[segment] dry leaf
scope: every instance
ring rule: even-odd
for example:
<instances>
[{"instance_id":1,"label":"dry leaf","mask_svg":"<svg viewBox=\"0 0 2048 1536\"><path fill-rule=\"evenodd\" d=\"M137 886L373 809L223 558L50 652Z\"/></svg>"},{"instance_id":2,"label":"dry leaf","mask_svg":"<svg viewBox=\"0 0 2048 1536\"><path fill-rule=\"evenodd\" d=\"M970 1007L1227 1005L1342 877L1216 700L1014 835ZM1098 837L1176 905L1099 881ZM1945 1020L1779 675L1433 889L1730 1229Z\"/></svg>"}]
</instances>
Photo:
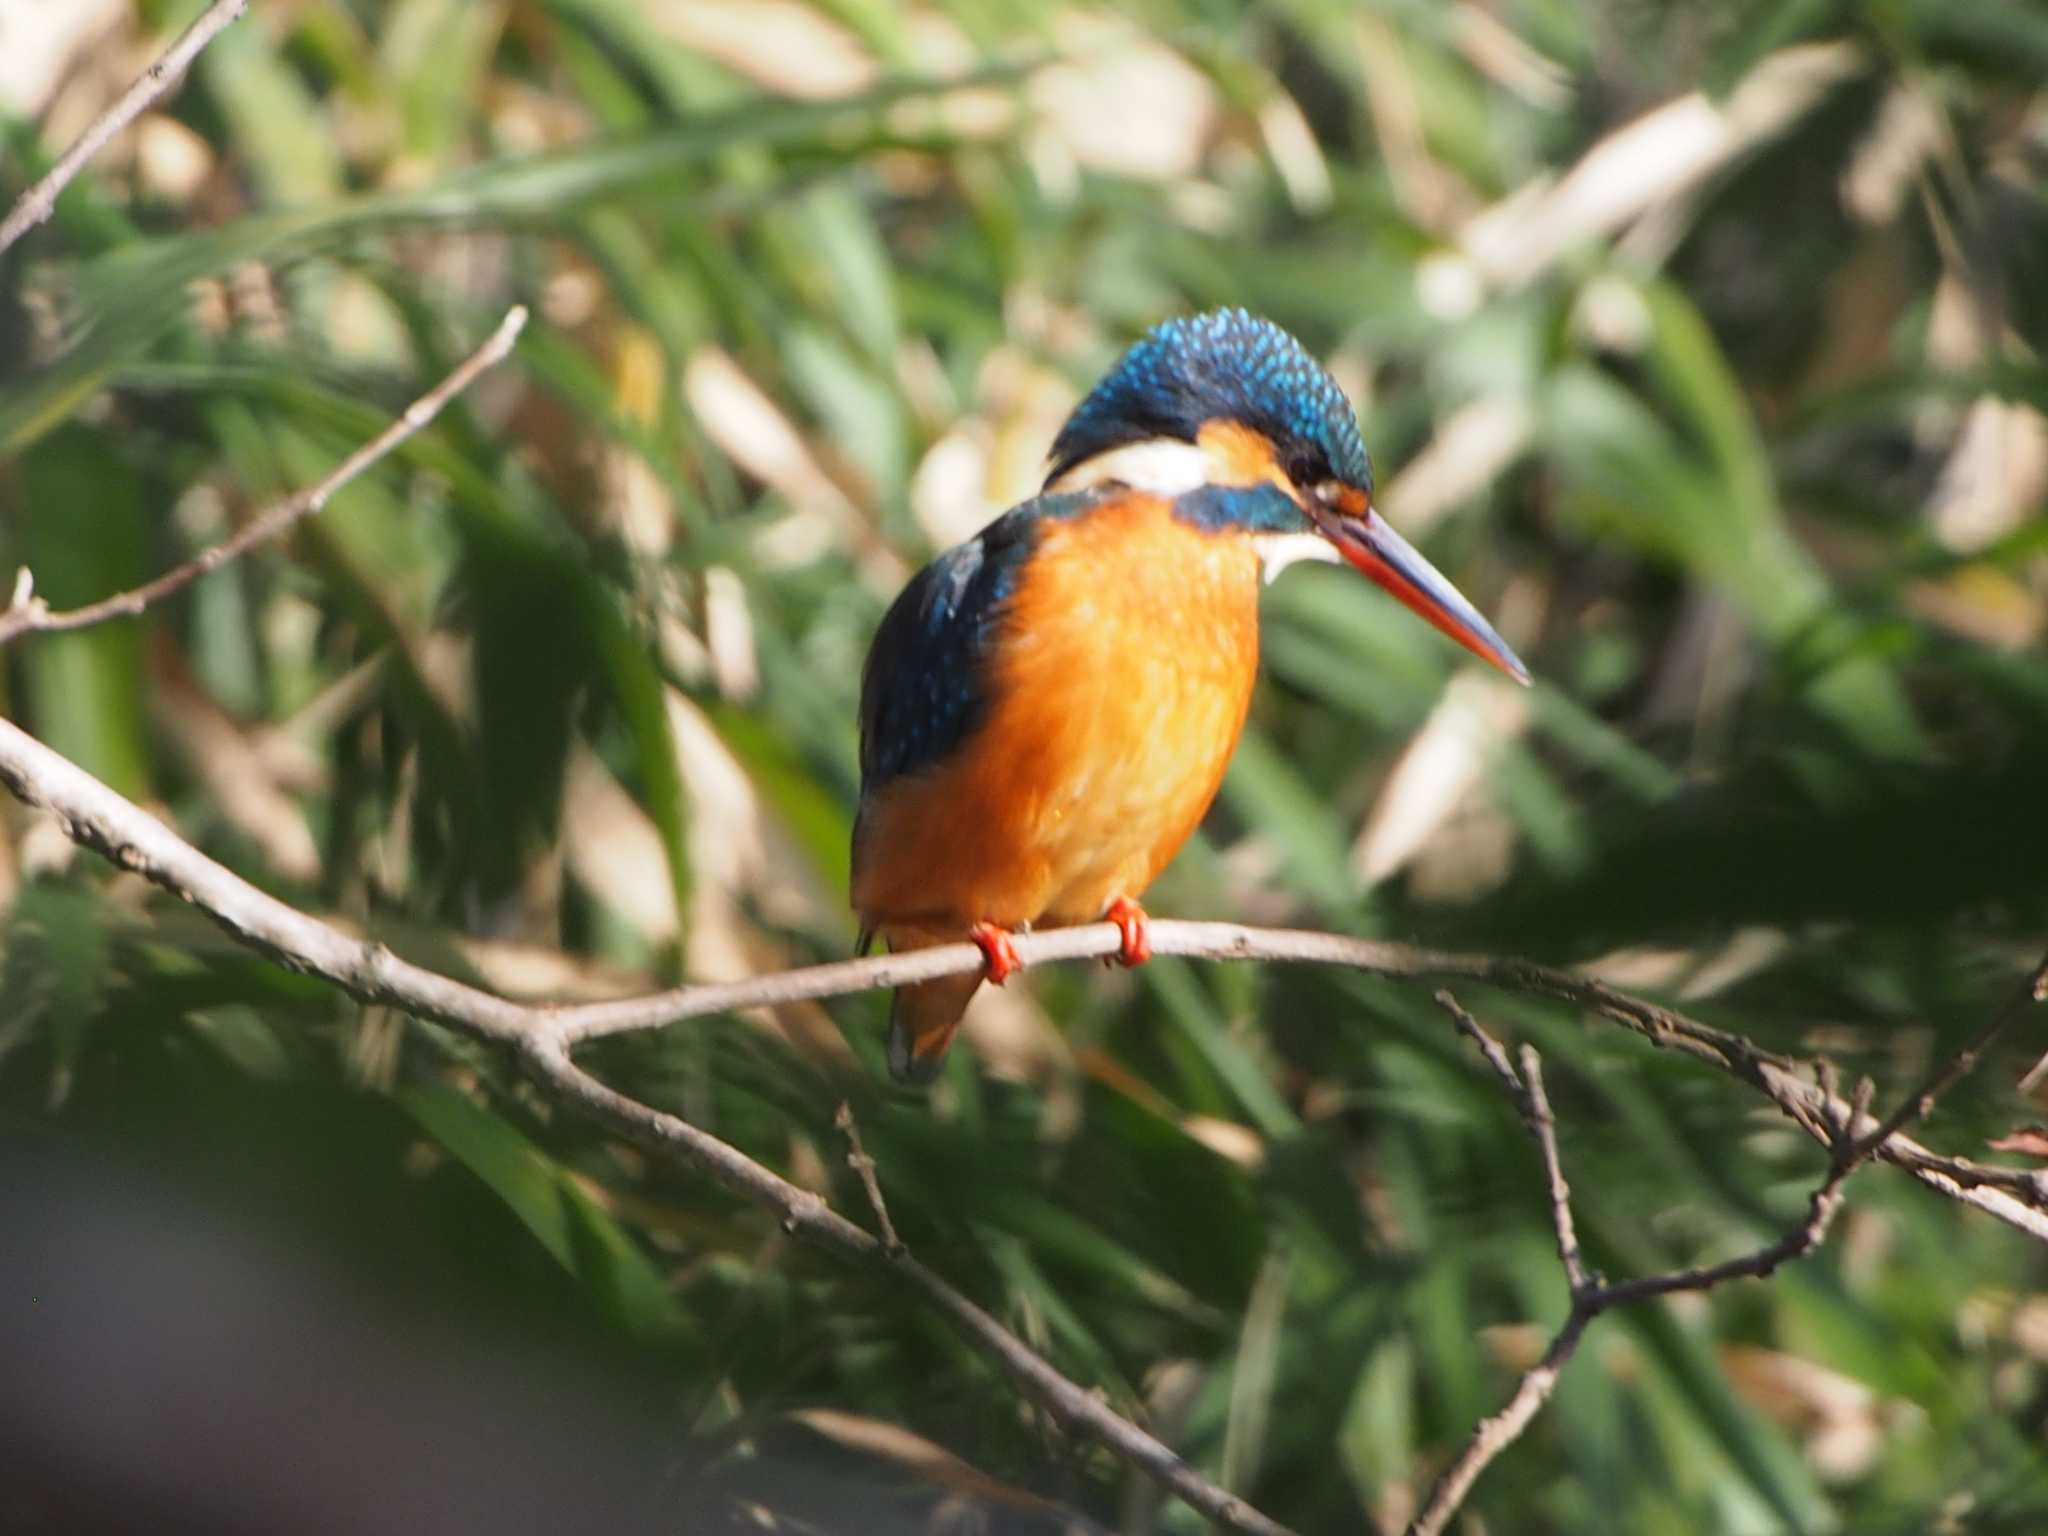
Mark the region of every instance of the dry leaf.
<instances>
[{"instance_id":1,"label":"dry leaf","mask_svg":"<svg viewBox=\"0 0 2048 1536\"><path fill-rule=\"evenodd\" d=\"M1479 494L1516 460L1530 441L1534 423L1530 409L1521 399L1486 397L1461 407L1439 425L1431 441L1384 487L1377 502L1411 540L1422 536L1446 514Z\"/></svg>"},{"instance_id":2,"label":"dry leaf","mask_svg":"<svg viewBox=\"0 0 2048 1536\"><path fill-rule=\"evenodd\" d=\"M1041 71L1031 82L1030 97L1045 125L1050 144L1080 168L1133 179L1166 180L1190 176L1197 170L1218 115L1214 89L1206 77L1165 45L1135 35L1126 23L1098 14L1068 12L1054 24L1057 46L1070 61Z\"/></svg>"},{"instance_id":3,"label":"dry leaf","mask_svg":"<svg viewBox=\"0 0 2048 1536\"><path fill-rule=\"evenodd\" d=\"M0 107L10 116L33 118L42 115L75 61L89 49L102 48L110 34L126 20L131 8L122 0L0 0ZM50 124L44 138L46 143L66 143L107 104L105 100L88 101L77 125ZM111 56L103 72L109 79L107 99L137 74L141 66L119 75L123 60ZM109 55L119 55L120 49L104 49Z\"/></svg>"},{"instance_id":4,"label":"dry leaf","mask_svg":"<svg viewBox=\"0 0 2048 1536\"><path fill-rule=\"evenodd\" d=\"M1986 1145L1989 1150L2014 1153L2041 1159L2048 1159L2048 1125L2036 1123L2017 1128L2004 1136L1989 1141Z\"/></svg>"},{"instance_id":5,"label":"dry leaf","mask_svg":"<svg viewBox=\"0 0 2048 1536\"><path fill-rule=\"evenodd\" d=\"M1850 43L1800 45L1769 55L1747 74L1721 107L1697 90L1651 111L1600 139L1560 179L1539 178L1465 223L1459 241L1497 287L1515 288L1535 279L1576 246L1611 235L1655 207L1679 200L1732 158L1779 132L1816 104L1831 87L1863 67L1863 53Z\"/></svg>"},{"instance_id":6,"label":"dry leaf","mask_svg":"<svg viewBox=\"0 0 2048 1536\"><path fill-rule=\"evenodd\" d=\"M1502 741L1520 734L1528 724L1528 703L1522 691L1467 670L1455 676L1424 725L1401 754L1373 806L1350 857L1353 868L1367 885L1378 883L1405 866L1482 785L1486 762Z\"/></svg>"},{"instance_id":7,"label":"dry leaf","mask_svg":"<svg viewBox=\"0 0 2048 1536\"><path fill-rule=\"evenodd\" d=\"M815 100L837 99L869 89L877 77L876 65L856 36L817 7L792 0L668 0L650 7L650 18L657 28L683 46L716 61L764 89L777 94Z\"/></svg>"}]
</instances>

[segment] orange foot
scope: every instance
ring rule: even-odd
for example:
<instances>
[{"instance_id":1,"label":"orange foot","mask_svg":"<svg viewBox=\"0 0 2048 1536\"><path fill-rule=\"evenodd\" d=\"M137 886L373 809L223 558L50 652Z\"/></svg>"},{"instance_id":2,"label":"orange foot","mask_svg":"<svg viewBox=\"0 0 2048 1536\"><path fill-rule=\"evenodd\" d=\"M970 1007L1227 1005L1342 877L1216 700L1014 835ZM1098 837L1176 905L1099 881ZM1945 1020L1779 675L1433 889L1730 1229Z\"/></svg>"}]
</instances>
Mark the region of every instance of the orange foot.
<instances>
[{"instance_id":1,"label":"orange foot","mask_svg":"<svg viewBox=\"0 0 2048 1536\"><path fill-rule=\"evenodd\" d=\"M1114 958L1125 967L1135 967L1148 961L1153 956L1147 928L1147 914L1137 902L1127 897L1120 897L1112 902L1104 914L1104 919L1116 925L1121 935L1121 949Z\"/></svg>"},{"instance_id":2,"label":"orange foot","mask_svg":"<svg viewBox=\"0 0 2048 1536\"><path fill-rule=\"evenodd\" d=\"M1022 965L1009 932L993 923L981 920L971 927L968 936L983 952L986 979L999 986L1004 984Z\"/></svg>"}]
</instances>

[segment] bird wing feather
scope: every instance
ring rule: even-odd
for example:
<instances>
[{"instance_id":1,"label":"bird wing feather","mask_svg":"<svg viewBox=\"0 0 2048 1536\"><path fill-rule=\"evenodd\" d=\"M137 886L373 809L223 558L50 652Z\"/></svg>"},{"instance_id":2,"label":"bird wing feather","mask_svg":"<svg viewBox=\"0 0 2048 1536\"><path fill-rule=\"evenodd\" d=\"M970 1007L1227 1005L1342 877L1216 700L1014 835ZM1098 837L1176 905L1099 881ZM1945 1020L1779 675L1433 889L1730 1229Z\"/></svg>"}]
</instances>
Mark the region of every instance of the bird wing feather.
<instances>
[{"instance_id":1,"label":"bird wing feather","mask_svg":"<svg viewBox=\"0 0 2048 1536\"><path fill-rule=\"evenodd\" d=\"M939 555L916 575L892 603L875 636L863 672L860 711L861 798L864 802L893 780L938 766L970 735L988 710L988 666L1000 621L1047 520L1080 515L1112 493L1093 489L1038 497L1011 509L970 539Z\"/></svg>"}]
</instances>

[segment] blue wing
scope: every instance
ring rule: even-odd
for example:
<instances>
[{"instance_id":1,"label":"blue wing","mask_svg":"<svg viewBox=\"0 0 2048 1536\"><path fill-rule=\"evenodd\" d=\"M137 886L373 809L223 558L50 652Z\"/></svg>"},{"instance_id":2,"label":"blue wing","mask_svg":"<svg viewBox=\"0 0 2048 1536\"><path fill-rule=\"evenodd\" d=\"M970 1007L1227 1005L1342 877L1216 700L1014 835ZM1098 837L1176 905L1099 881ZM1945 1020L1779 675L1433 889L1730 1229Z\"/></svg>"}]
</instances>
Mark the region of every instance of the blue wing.
<instances>
[{"instance_id":1,"label":"blue wing","mask_svg":"<svg viewBox=\"0 0 2048 1536\"><path fill-rule=\"evenodd\" d=\"M970 539L940 555L917 574L892 603L874 638L863 673L860 712L860 760L863 801L892 780L939 765L979 726L988 708L988 664L999 623L1047 520L1079 515L1105 498L1102 490L1044 496L1013 508Z\"/></svg>"}]
</instances>

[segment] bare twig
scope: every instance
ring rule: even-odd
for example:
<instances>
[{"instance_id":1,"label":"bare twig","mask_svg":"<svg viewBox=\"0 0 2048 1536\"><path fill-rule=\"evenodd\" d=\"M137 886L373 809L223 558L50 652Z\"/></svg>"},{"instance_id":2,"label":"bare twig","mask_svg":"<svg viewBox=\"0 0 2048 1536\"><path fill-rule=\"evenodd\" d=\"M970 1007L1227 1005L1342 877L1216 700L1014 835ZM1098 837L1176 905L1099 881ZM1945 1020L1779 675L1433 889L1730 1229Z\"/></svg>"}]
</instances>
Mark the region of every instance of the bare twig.
<instances>
[{"instance_id":1,"label":"bare twig","mask_svg":"<svg viewBox=\"0 0 2048 1536\"><path fill-rule=\"evenodd\" d=\"M1521 1052L1522 1067L1519 1075L1500 1043L1487 1033L1447 989L1435 992L1434 1001L1448 1013L1459 1030L1474 1042L1515 1103L1531 1135L1536 1139L1544 1168L1557 1249L1574 1296L1589 1288L1590 1280L1576 1234L1569 1189L1557 1149L1554 1117L1542 1084L1540 1061L1532 1046L1524 1045Z\"/></svg>"},{"instance_id":2,"label":"bare twig","mask_svg":"<svg viewBox=\"0 0 2048 1536\"><path fill-rule=\"evenodd\" d=\"M1994 1042L2031 1007L2048 1000L2048 954L2041 961L2004 1004L1964 1048L1931 1070L1920 1086L1907 1096L1865 1139L1874 1146L1892 1134L1928 1116L1935 1102L1975 1069ZM2041 1069L2038 1065L2021 1080L2023 1092L2037 1078Z\"/></svg>"},{"instance_id":3,"label":"bare twig","mask_svg":"<svg viewBox=\"0 0 2048 1536\"><path fill-rule=\"evenodd\" d=\"M419 397L374 438L360 446L320 481L266 510L220 543L138 587L72 610L56 611L34 595L31 575L25 568L17 573L12 604L0 614L0 647L24 633L74 630L135 614L282 533L301 520L319 512L336 493L420 431L481 374L507 356L529 317L524 306L513 306L490 337L427 393Z\"/></svg>"},{"instance_id":4,"label":"bare twig","mask_svg":"<svg viewBox=\"0 0 2048 1536\"><path fill-rule=\"evenodd\" d=\"M0 227L0 252L4 252L29 231L49 217L61 192L106 144L147 107L176 88L194 59L229 25L244 15L249 0L217 0L87 129L46 174L19 198Z\"/></svg>"},{"instance_id":5,"label":"bare twig","mask_svg":"<svg viewBox=\"0 0 2048 1536\"><path fill-rule=\"evenodd\" d=\"M850 1102L842 1101L835 1116L835 1126L846 1136L849 1146L847 1162L859 1179L877 1222L885 1253L892 1258L901 1257L906 1250L893 1225L880 1186L875 1160L865 1151L857 1122Z\"/></svg>"},{"instance_id":6,"label":"bare twig","mask_svg":"<svg viewBox=\"0 0 2048 1536\"><path fill-rule=\"evenodd\" d=\"M1524 1044L1520 1051L1521 1072L1526 1085L1525 1117L1537 1142L1544 1169L1556 1245L1574 1295L1599 1290L1601 1280L1586 1267L1578 1240L1570 1200L1570 1188L1563 1172L1556 1136L1556 1123L1543 1082L1540 1058L1533 1046Z\"/></svg>"},{"instance_id":7,"label":"bare twig","mask_svg":"<svg viewBox=\"0 0 2048 1536\"><path fill-rule=\"evenodd\" d=\"M404 961L379 944L345 934L254 888L66 759L0 718L0 779L24 802L52 812L70 837L198 907L242 942L290 968L322 978L366 1004L389 1006L510 1050L544 1091L621 1135L674 1157L777 1216L786 1232L852 1260L885 1260L1060 1425L1091 1437L1219 1524L1258 1536L1282 1536L1285 1529L1202 1476L1163 1444L1054 1369L976 1304L896 1247L876 1186L869 1189L884 1236L879 1240L727 1143L681 1120L621 1095L574 1064L570 1052L583 1042L716 1013L838 995L968 973L984 964L978 947L964 943L611 1002L559 1008L518 1004ZM1902 1168L1925 1185L2048 1242L2048 1186L2038 1176L1941 1157L1900 1134L1874 1138L1866 1090L1852 1103L1746 1039L1571 973L1487 956L1462 955L1322 933L1158 920L1149 929L1155 954L1333 965L1400 979L1461 979L1573 1004L1748 1082L1839 1155L1802 1226L1756 1254L1722 1265L1608 1287L1583 1273L1552 1133L1539 1131L1566 1270L1577 1273L1573 1314L1502 1414L1484 1423L1429 1505L1445 1519L1488 1460L1523 1431L1594 1315L1624 1301L1766 1272L1819 1242L1847 1175L1864 1155L1840 1156L1844 1132L1870 1140L1869 1154ZM509 345L524 315L514 310L488 345L320 486L254 523L213 558L170 573L181 585L279 530L411 432ZM1114 924L1018 934L1015 945L1025 963L1105 957L1122 945ZM138 610L168 588L162 580L95 605L79 623ZM1534 1127L1550 1123L1534 1056L1525 1058L1525 1096ZM1507 1083L1518 1080L1504 1053L1464 1019ZM73 627L74 615L50 615L43 627Z\"/></svg>"},{"instance_id":8,"label":"bare twig","mask_svg":"<svg viewBox=\"0 0 2048 1536\"><path fill-rule=\"evenodd\" d=\"M1478 1422L1461 1453L1433 1486L1424 1507L1407 1528L1407 1536L1438 1536L1462 1505L1480 1474L1502 1451L1519 1439L1552 1395L1593 1314L1575 1305L1537 1364L1523 1373L1509 1402L1499 1412Z\"/></svg>"},{"instance_id":9,"label":"bare twig","mask_svg":"<svg viewBox=\"0 0 2048 1536\"><path fill-rule=\"evenodd\" d=\"M885 1260L967 1339L989 1356L1022 1392L1068 1431L1087 1435L1216 1522L1250 1536L1289 1536L1287 1529L1202 1476L1171 1449L1054 1368L981 1307L906 1252L890 1255L883 1242L830 1209L819 1196L794 1186L723 1141L686 1122L620 1094L574 1064L560 1038L542 1029L526 1036L519 1055L528 1072L550 1095L629 1139L708 1174L736 1194L776 1213L788 1235L857 1262Z\"/></svg>"},{"instance_id":10,"label":"bare twig","mask_svg":"<svg viewBox=\"0 0 2048 1536\"><path fill-rule=\"evenodd\" d=\"M1523 1373L1506 1407L1477 1424L1458 1455L1444 1471L1408 1530L1408 1536L1440 1536L1486 1467L1521 1436L1550 1397L1589 1325L1606 1310L1681 1291L1704 1291L1740 1278L1762 1278L1820 1246L1842 1203L1844 1183L1885 1141L1858 1138L1857 1127L1866 1122L1872 1086L1867 1079L1858 1085L1854 1099L1844 1104L1825 1080L1820 1090L1828 1103L1842 1107L1821 1125L1832 1146L1827 1175L1809 1198L1806 1218L1763 1248L1721 1263L1610 1283L1588 1269L1579 1247L1556 1139L1556 1121L1545 1089L1539 1055L1528 1043L1521 1046L1519 1075L1505 1051L1446 990L1434 995L1462 1033L1472 1039L1517 1106L1543 1163L1557 1249L1570 1286L1571 1308L1539 1361Z\"/></svg>"},{"instance_id":11,"label":"bare twig","mask_svg":"<svg viewBox=\"0 0 2048 1536\"><path fill-rule=\"evenodd\" d=\"M545 1033L567 1049L609 1035L653 1029L707 1015L850 994L973 972L985 963L971 942L802 968L733 983L688 987L637 998L561 1007L519 1005L404 961L380 946L345 935L244 882L129 802L4 719L0 719L0 778L20 800L52 810L71 837L192 903L240 940L292 969L322 977L363 1002L386 1004L496 1043L516 1044L530 1033ZM1205 959L1334 965L1394 979L1480 982L1498 989L1567 1002L1720 1070L1755 1088L1822 1144L1854 1106L1810 1079L1794 1061L1760 1050L1741 1037L1579 975L1514 960L1452 953L1318 932L1250 928L1234 924L1155 919L1148 930L1155 954ZM2048 1243L2048 1182L2031 1171L1991 1167L1935 1153L1901 1133L1888 1138L1873 1154L1936 1191ZM1018 956L1027 964L1099 958L1119 950L1122 936L1111 923L1015 935ZM1876 1126L1863 1114L1853 1120L1859 1136Z\"/></svg>"},{"instance_id":12,"label":"bare twig","mask_svg":"<svg viewBox=\"0 0 2048 1536\"><path fill-rule=\"evenodd\" d=\"M849 1259L870 1263L888 1258L882 1241L829 1209L821 1198L788 1182L720 1138L614 1091L571 1061L570 1048L588 1008L551 1009L518 1004L407 962L381 945L343 933L258 890L200 852L139 808L5 720L0 720L0 780L26 803L49 810L72 838L195 905L240 941L294 970L323 978L362 1002L387 1004L514 1052L526 1072L546 1093L618 1134L683 1163L776 1216L788 1234ZM1217 1523L1250 1536L1287 1536L1286 1529L1205 1478L1165 1445L1049 1365L977 1305L911 1256L893 1259L891 1268L1003 1370L1023 1393L1066 1429L1095 1439ZM932 951L792 974L813 984L769 986L756 1003L891 985L904 974L948 974L928 958ZM686 994L666 994L667 1006L692 1016L709 1010L687 1006ZM1100 925L1110 942L1094 948L1106 954L1121 941L1114 925ZM814 983L822 972L832 979L822 990ZM963 947L978 966L979 949Z\"/></svg>"}]
</instances>

